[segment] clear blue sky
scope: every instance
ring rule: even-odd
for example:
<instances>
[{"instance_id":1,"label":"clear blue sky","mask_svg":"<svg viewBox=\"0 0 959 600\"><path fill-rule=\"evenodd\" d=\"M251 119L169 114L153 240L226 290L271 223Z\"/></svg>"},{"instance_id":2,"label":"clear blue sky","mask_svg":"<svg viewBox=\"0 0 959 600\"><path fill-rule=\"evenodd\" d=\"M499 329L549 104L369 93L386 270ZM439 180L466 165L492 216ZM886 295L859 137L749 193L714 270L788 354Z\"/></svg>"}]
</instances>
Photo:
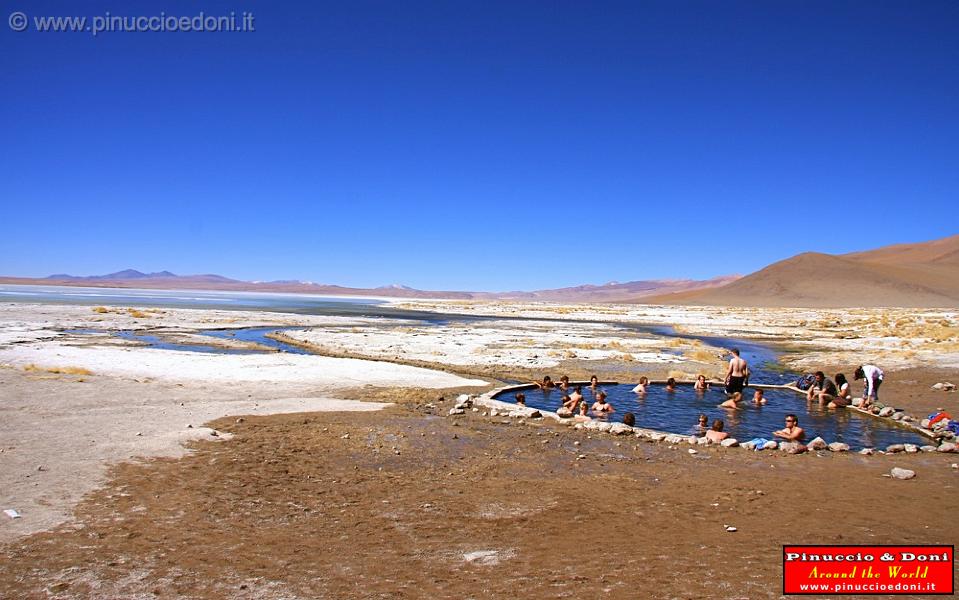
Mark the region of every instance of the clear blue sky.
<instances>
[{"instance_id":1,"label":"clear blue sky","mask_svg":"<svg viewBox=\"0 0 959 600\"><path fill-rule=\"evenodd\" d=\"M746 273L804 250L838 253L955 234L959 180L959 1L905 1L421 2L80 2L7 1L0 22L0 196L4 224L0 244L0 275L44 276L51 273L98 274L126 268L216 273L243 279L302 279L356 286L401 283L424 289L532 289L608 281ZM188 15L254 12L254 33L14 33L6 22L15 9L33 15Z\"/></svg>"}]
</instances>

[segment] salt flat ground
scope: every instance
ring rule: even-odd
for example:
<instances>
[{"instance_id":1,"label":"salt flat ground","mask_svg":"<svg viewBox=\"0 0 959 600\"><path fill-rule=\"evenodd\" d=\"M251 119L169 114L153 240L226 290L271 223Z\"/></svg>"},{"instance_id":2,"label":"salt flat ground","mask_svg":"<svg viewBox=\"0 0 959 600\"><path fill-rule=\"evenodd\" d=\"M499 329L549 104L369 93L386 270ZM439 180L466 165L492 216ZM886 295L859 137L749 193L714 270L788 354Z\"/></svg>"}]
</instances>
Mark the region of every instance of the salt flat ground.
<instances>
[{"instance_id":1,"label":"salt flat ground","mask_svg":"<svg viewBox=\"0 0 959 600\"><path fill-rule=\"evenodd\" d=\"M22 511L22 519L0 517L1 597L369 597L556 596L777 597L780 543L953 543L959 532L949 510L956 483L952 456L887 457L752 455L705 448L696 456L669 447L588 436L546 424L506 425L472 413L460 420L447 419L440 396L487 389L498 379L543 372L584 374L603 365L614 373L711 372L722 368L721 349L617 328L617 321L669 324L693 334L756 338L802 350L786 357L794 368L878 362L889 369L886 391L915 415L941 404L955 411L955 394L930 392L931 383L957 378L956 314L945 311L730 309L492 303L415 302L415 308L526 318L427 328L411 321L180 309L94 311L88 306L4 304L0 310L0 505ZM294 325L291 336L317 346L326 356L203 354L152 349L108 335L112 331L136 329L179 340L206 328ZM894 465L915 468L918 478L904 483L881 477ZM68 333L73 329L102 329L99 335ZM729 563L730 556L745 556L751 564ZM724 523L738 526L735 536L724 532Z\"/></svg>"}]
</instances>

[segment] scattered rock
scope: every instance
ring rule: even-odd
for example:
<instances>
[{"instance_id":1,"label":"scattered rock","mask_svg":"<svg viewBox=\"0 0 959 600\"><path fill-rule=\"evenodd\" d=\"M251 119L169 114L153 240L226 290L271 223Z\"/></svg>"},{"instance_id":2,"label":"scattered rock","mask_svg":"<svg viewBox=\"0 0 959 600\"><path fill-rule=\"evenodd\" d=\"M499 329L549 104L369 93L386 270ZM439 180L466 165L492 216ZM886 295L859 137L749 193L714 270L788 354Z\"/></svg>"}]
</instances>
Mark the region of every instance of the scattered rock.
<instances>
[{"instance_id":1,"label":"scattered rock","mask_svg":"<svg viewBox=\"0 0 959 600\"><path fill-rule=\"evenodd\" d=\"M530 418L542 418L543 416L541 412L537 410L533 410L528 416Z\"/></svg>"},{"instance_id":2,"label":"scattered rock","mask_svg":"<svg viewBox=\"0 0 959 600\"><path fill-rule=\"evenodd\" d=\"M869 456L874 454L874 449L870 448L864 448L858 452L860 455Z\"/></svg>"},{"instance_id":3,"label":"scattered rock","mask_svg":"<svg viewBox=\"0 0 959 600\"><path fill-rule=\"evenodd\" d=\"M209 434L213 437L219 437L219 432L215 430L211 430Z\"/></svg>"},{"instance_id":4,"label":"scattered rock","mask_svg":"<svg viewBox=\"0 0 959 600\"><path fill-rule=\"evenodd\" d=\"M886 451L888 453L897 453L905 451L905 447L904 444L894 444L887 446Z\"/></svg>"},{"instance_id":5,"label":"scattered rock","mask_svg":"<svg viewBox=\"0 0 959 600\"><path fill-rule=\"evenodd\" d=\"M937 449L937 447L933 445L924 445L919 448L922 452L935 452Z\"/></svg>"},{"instance_id":6,"label":"scattered rock","mask_svg":"<svg viewBox=\"0 0 959 600\"><path fill-rule=\"evenodd\" d=\"M349 433L347 433L343 435L342 434L341 439L347 440L351 438L350 437Z\"/></svg>"},{"instance_id":7,"label":"scattered rock","mask_svg":"<svg viewBox=\"0 0 959 600\"><path fill-rule=\"evenodd\" d=\"M841 442L833 442L828 445L829 450L833 452L846 452L850 449L849 445Z\"/></svg>"},{"instance_id":8,"label":"scattered rock","mask_svg":"<svg viewBox=\"0 0 959 600\"><path fill-rule=\"evenodd\" d=\"M817 437L810 441L807 447L811 450L818 450L827 449L828 445L823 438Z\"/></svg>"},{"instance_id":9,"label":"scattered rock","mask_svg":"<svg viewBox=\"0 0 959 600\"><path fill-rule=\"evenodd\" d=\"M906 480L914 478L916 475L915 471L895 467L891 469L890 474L892 478L902 480Z\"/></svg>"},{"instance_id":10,"label":"scattered rock","mask_svg":"<svg viewBox=\"0 0 959 600\"><path fill-rule=\"evenodd\" d=\"M901 412L896 412L890 417L894 420L902 420L905 415L904 413L900 411Z\"/></svg>"},{"instance_id":11,"label":"scattered rock","mask_svg":"<svg viewBox=\"0 0 959 600\"><path fill-rule=\"evenodd\" d=\"M730 447L735 447L739 445L738 439L731 438L727 438L721 441L721 446L729 448Z\"/></svg>"},{"instance_id":12,"label":"scattered rock","mask_svg":"<svg viewBox=\"0 0 959 600\"><path fill-rule=\"evenodd\" d=\"M138 432L134 435L138 437L139 437L143 435L142 432Z\"/></svg>"},{"instance_id":13,"label":"scattered rock","mask_svg":"<svg viewBox=\"0 0 959 600\"><path fill-rule=\"evenodd\" d=\"M772 450L777 448L779 444L775 441L771 441L771 440L766 442L763 446L764 451L765 450Z\"/></svg>"},{"instance_id":14,"label":"scattered rock","mask_svg":"<svg viewBox=\"0 0 959 600\"><path fill-rule=\"evenodd\" d=\"M798 454L803 453L807 451L807 446L804 445L798 442L781 442L779 445L779 449L790 454Z\"/></svg>"},{"instance_id":15,"label":"scattered rock","mask_svg":"<svg viewBox=\"0 0 959 600\"><path fill-rule=\"evenodd\" d=\"M192 424L188 424L187 423L186 428L193 428L193 425Z\"/></svg>"},{"instance_id":16,"label":"scattered rock","mask_svg":"<svg viewBox=\"0 0 959 600\"><path fill-rule=\"evenodd\" d=\"M951 443L947 442L942 444L938 446L937 451L944 453L953 453L957 452L957 446L955 443Z\"/></svg>"},{"instance_id":17,"label":"scattered rock","mask_svg":"<svg viewBox=\"0 0 959 600\"><path fill-rule=\"evenodd\" d=\"M734 526L724 525L724 528L726 532L736 532L737 530L738 529Z\"/></svg>"},{"instance_id":18,"label":"scattered rock","mask_svg":"<svg viewBox=\"0 0 959 600\"><path fill-rule=\"evenodd\" d=\"M956 385L949 382L943 382L933 385L932 388L933 390L942 391L953 391L956 389Z\"/></svg>"},{"instance_id":19,"label":"scattered rock","mask_svg":"<svg viewBox=\"0 0 959 600\"><path fill-rule=\"evenodd\" d=\"M897 411L892 407L885 407L879 410L878 415L882 417L887 417L891 416Z\"/></svg>"},{"instance_id":20,"label":"scattered rock","mask_svg":"<svg viewBox=\"0 0 959 600\"><path fill-rule=\"evenodd\" d=\"M633 432L633 428L623 423L614 423L610 429L610 433L616 435L627 435Z\"/></svg>"},{"instance_id":21,"label":"scattered rock","mask_svg":"<svg viewBox=\"0 0 959 600\"><path fill-rule=\"evenodd\" d=\"M464 415L466 411L462 408L454 408L456 407L449 409L449 415L451 416Z\"/></svg>"},{"instance_id":22,"label":"scattered rock","mask_svg":"<svg viewBox=\"0 0 959 600\"><path fill-rule=\"evenodd\" d=\"M918 446L914 444L904 444L904 451L907 453L917 453L919 450Z\"/></svg>"},{"instance_id":23,"label":"scattered rock","mask_svg":"<svg viewBox=\"0 0 959 600\"><path fill-rule=\"evenodd\" d=\"M707 445L711 443L708 437L702 436L704 437L701 437L697 438L697 445Z\"/></svg>"},{"instance_id":24,"label":"scattered rock","mask_svg":"<svg viewBox=\"0 0 959 600\"><path fill-rule=\"evenodd\" d=\"M697 450L690 448L689 450L688 448L688 453L692 455L694 455L698 453Z\"/></svg>"},{"instance_id":25,"label":"scattered rock","mask_svg":"<svg viewBox=\"0 0 959 600\"><path fill-rule=\"evenodd\" d=\"M44 465L40 465L37 467L37 471L42 472L47 470L45 466Z\"/></svg>"}]
</instances>

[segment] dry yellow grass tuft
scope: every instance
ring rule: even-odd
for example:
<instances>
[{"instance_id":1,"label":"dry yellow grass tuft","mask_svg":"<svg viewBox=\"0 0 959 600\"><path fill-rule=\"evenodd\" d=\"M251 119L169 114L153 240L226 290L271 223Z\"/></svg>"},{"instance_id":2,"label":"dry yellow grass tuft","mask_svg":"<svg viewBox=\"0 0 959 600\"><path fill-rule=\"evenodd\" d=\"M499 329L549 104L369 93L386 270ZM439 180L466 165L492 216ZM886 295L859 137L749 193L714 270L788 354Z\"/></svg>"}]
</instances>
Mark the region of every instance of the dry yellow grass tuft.
<instances>
[{"instance_id":1,"label":"dry yellow grass tuft","mask_svg":"<svg viewBox=\"0 0 959 600\"><path fill-rule=\"evenodd\" d=\"M108 313L112 311L106 307L102 306L97 306L92 308L92 311L99 314Z\"/></svg>"},{"instance_id":2,"label":"dry yellow grass tuft","mask_svg":"<svg viewBox=\"0 0 959 600\"><path fill-rule=\"evenodd\" d=\"M87 376L95 374L93 372L85 368L79 367L42 367L32 363L23 366L23 370L27 372L44 372L56 374L79 375L85 375Z\"/></svg>"},{"instance_id":3,"label":"dry yellow grass tuft","mask_svg":"<svg viewBox=\"0 0 959 600\"><path fill-rule=\"evenodd\" d=\"M129 315L135 318L148 318L149 315L142 311L130 307L127 311Z\"/></svg>"},{"instance_id":4,"label":"dry yellow grass tuft","mask_svg":"<svg viewBox=\"0 0 959 600\"><path fill-rule=\"evenodd\" d=\"M707 363L716 362L719 358L716 353L702 348L695 348L684 353L684 356L689 359L698 362Z\"/></svg>"}]
</instances>

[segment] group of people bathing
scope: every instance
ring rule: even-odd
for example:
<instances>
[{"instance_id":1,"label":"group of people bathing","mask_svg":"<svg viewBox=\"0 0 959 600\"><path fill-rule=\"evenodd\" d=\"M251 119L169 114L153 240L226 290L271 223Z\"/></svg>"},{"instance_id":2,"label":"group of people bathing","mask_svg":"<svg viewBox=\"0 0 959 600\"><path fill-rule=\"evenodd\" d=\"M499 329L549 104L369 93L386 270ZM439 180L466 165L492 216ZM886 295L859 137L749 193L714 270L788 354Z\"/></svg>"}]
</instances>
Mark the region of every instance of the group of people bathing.
<instances>
[{"instance_id":1,"label":"group of people bathing","mask_svg":"<svg viewBox=\"0 0 959 600\"><path fill-rule=\"evenodd\" d=\"M554 383L548 375L541 381L533 382L541 389L546 390L557 389L563 392L562 404L557 410L557 415L566 418L573 418L577 420L591 420L591 416L606 417L615 412L614 407L608 402L606 392L599 388L599 381L596 375L591 376L589 389L593 392L594 401L591 406L586 400L583 394L582 386L571 386L568 376L563 375L558 383ZM517 404L525 406L525 394L519 393L515 396ZM630 416L635 423L635 416L628 412L624 417L624 423Z\"/></svg>"}]
</instances>

